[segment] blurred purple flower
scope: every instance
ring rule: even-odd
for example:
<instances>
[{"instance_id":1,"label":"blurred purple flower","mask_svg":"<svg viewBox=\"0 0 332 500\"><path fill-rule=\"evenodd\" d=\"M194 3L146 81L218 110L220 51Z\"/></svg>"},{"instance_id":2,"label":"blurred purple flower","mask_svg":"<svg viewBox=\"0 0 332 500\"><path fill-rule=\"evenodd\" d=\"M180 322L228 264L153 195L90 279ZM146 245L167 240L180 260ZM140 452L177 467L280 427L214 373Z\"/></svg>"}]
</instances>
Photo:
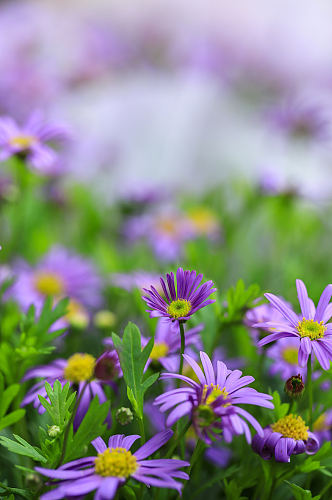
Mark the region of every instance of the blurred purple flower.
<instances>
[{"instance_id":1,"label":"blurred purple flower","mask_svg":"<svg viewBox=\"0 0 332 500\"><path fill-rule=\"evenodd\" d=\"M0 118L0 162L14 155L23 156L32 167L43 174L52 174L57 173L61 165L58 154L52 146L59 143L66 141L70 138L69 130L64 126L51 122L49 123L45 122L40 112L34 112L23 126L19 126L11 117L4 117Z\"/></svg>"},{"instance_id":2,"label":"blurred purple flower","mask_svg":"<svg viewBox=\"0 0 332 500\"><path fill-rule=\"evenodd\" d=\"M283 380L288 380L291 376L299 374L305 379L306 375L306 367L299 367L298 362L298 353L300 345L300 339L292 338L283 339L285 338L279 340L271 347L266 351L266 356L274 361L269 368L269 372L273 375L279 374Z\"/></svg>"},{"instance_id":3,"label":"blurred purple flower","mask_svg":"<svg viewBox=\"0 0 332 500\"><path fill-rule=\"evenodd\" d=\"M46 381L53 387L55 380L59 380L62 386L69 382L71 386L77 386L77 398L81 398L74 421L74 428L77 429L88 409L92 399L97 395L101 405L107 398L102 388L103 382L99 380L95 379L94 371L96 362L95 358L89 354L76 353L67 360L63 359L58 359L47 365L35 367L29 370L22 379L23 382L33 378L42 377L43 379L32 386L25 396L21 404L23 406L32 403L35 408L38 408L39 413L44 413L45 409L41 404L38 397L39 395L48 398L45 388ZM107 418L107 422L110 428L111 422L111 412Z\"/></svg>"}]
</instances>

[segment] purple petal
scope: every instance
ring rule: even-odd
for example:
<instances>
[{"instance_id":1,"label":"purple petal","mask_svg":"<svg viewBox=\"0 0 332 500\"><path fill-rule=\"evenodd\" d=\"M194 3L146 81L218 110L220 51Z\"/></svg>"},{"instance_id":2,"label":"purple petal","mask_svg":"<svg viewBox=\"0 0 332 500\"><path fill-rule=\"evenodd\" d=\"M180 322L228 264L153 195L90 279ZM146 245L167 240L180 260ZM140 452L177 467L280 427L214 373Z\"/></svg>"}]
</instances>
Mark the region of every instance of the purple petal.
<instances>
[{"instance_id":1,"label":"purple petal","mask_svg":"<svg viewBox=\"0 0 332 500\"><path fill-rule=\"evenodd\" d=\"M109 500L113 499L119 486L120 481L118 478L112 477L107 477L105 478L104 478L99 487L94 498L94 500Z\"/></svg>"},{"instance_id":2,"label":"purple petal","mask_svg":"<svg viewBox=\"0 0 332 500\"><path fill-rule=\"evenodd\" d=\"M312 319L310 305L307 290L302 280L298 279L296 281L297 292L303 318L310 319Z\"/></svg>"},{"instance_id":3,"label":"purple petal","mask_svg":"<svg viewBox=\"0 0 332 500\"><path fill-rule=\"evenodd\" d=\"M330 301L332 294L332 286L330 283L324 290L321 296L319 301L314 319L316 321L320 322L323 318L326 309Z\"/></svg>"},{"instance_id":4,"label":"purple petal","mask_svg":"<svg viewBox=\"0 0 332 500\"><path fill-rule=\"evenodd\" d=\"M296 327L298 323L298 318L293 310L276 296L272 294L266 292L265 296L269 301L290 323L293 327Z\"/></svg>"},{"instance_id":5,"label":"purple petal","mask_svg":"<svg viewBox=\"0 0 332 500\"><path fill-rule=\"evenodd\" d=\"M62 480L70 479L74 479L88 476L92 474L94 474L94 467L90 469L80 470L68 470L52 469L48 469L37 467L34 469L41 474L45 476L49 477L53 479L64 479Z\"/></svg>"},{"instance_id":6,"label":"purple petal","mask_svg":"<svg viewBox=\"0 0 332 500\"><path fill-rule=\"evenodd\" d=\"M290 458L287 452L288 443L287 442L287 438L281 438L277 443L275 449L275 455L276 461L281 462L290 462Z\"/></svg>"},{"instance_id":7,"label":"purple petal","mask_svg":"<svg viewBox=\"0 0 332 500\"><path fill-rule=\"evenodd\" d=\"M185 354L184 353L183 357L192 368L201 384L207 384L207 381L201 369L195 360L191 357Z\"/></svg>"},{"instance_id":8,"label":"purple petal","mask_svg":"<svg viewBox=\"0 0 332 500\"><path fill-rule=\"evenodd\" d=\"M210 359L206 353L202 351L201 350L200 355L206 378L207 384L210 385L215 385L215 375L212 363Z\"/></svg>"},{"instance_id":9,"label":"purple petal","mask_svg":"<svg viewBox=\"0 0 332 500\"><path fill-rule=\"evenodd\" d=\"M325 344L321 344L316 341L312 341L312 347L317 359L321 366L324 370L328 370L330 367L330 359L328 355L323 346Z\"/></svg>"},{"instance_id":10,"label":"purple petal","mask_svg":"<svg viewBox=\"0 0 332 500\"><path fill-rule=\"evenodd\" d=\"M153 453L167 442L168 442L174 432L168 429L160 432L148 441L134 453L137 459L140 460L145 458L153 454Z\"/></svg>"},{"instance_id":11,"label":"purple petal","mask_svg":"<svg viewBox=\"0 0 332 500\"><path fill-rule=\"evenodd\" d=\"M257 346L260 347L276 340L287 337L297 337L299 336L294 333L278 332L279 333L274 333L269 335L265 337L257 343Z\"/></svg>"},{"instance_id":12,"label":"purple petal","mask_svg":"<svg viewBox=\"0 0 332 500\"><path fill-rule=\"evenodd\" d=\"M107 447L104 441L101 437L98 437L91 442L91 443L98 453L100 453L104 452L107 448Z\"/></svg>"}]
</instances>

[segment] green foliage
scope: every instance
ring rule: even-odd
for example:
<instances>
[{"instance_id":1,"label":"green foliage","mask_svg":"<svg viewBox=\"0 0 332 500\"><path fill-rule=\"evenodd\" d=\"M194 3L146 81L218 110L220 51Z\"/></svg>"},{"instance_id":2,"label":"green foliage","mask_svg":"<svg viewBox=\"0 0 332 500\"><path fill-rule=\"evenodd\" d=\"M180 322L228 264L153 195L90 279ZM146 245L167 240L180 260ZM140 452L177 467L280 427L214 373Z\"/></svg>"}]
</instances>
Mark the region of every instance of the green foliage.
<instances>
[{"instance_id":1,"label":"green foliage","mask_svg":"<svg viewBox=\"0 0 332 500\"><path fill-rule=\"evenodd\" d=\"M6 413L9 407L18 393L20 389L19 384L13 384L8 387L4 390L4 378L0 372L0 430L1 430L19 421L25 414L25 409L19 409L12 411L14 412Z\"/></svg>"},{"instance_id":2,"label":"green foliage","mask_svg":"<svg viewBox=\"0 0 332 500\"><path fill-rule=\"evenodd\" d=\"M306 490L295 484L288 481L284 481L291 489L294 496L295 500L318 500L322 497L319 495L317 495L313 497L311 492L310 490Z\"/></svg>"},{"instance_id":3,"label":"green foliage","mask_svg":"<svg viewBox=\"0 0 332 500\"><path fill-rule=\"evenodd\" d=\"M15 441L11 439L4 436L0 436L0 444L5 447L10 451L17 454L29 457L35 461L44 463L48 461L43 455L41 451L38 447L32 447L29 443L19 436L14 434Z\"/></svg>"},{"instance_id":4,"label":"green foliage","mask_svg":"<svg viewBox=\"0 0 332 500\"><path fill-rule=\"evenodd\" d=\"M278 420L286 416L289 410L289 404L287 403L282 403L278 391L274 391L272 394L273 398L274 410L273 410L275 418L275 420Z\"/></svg>"},{"instance_id":5,"label":"green foliage","mask_svg":"<svg viewBox=\"0 0 332 500\"><path fill-rule=\"evenodd\" d=\"M227 304L226 309L222 318L222 321L226 323L241 321L244 313L248 309L254 306L254 300L260 297L261 293L260 287L256 284L252 284L246 289L244 282L241 278L234 287L229 288L226 295Z\"/></svg>"},{"instance_id":6,"label":"green foliage","mask_svg":"<svg viewBox=\"0 0 332 500\"><path fill-rule=\"evenodd\" d=\"M0 482L0 490L1 498L5 498L8 500L15 500L16 495L23 498L27 500L32 500L34 497L29 491L17 488L13 488L2 482Z\"/></svg>"},{"instance_id":7,"label":"green foliage","mask_svg":"<svg viewBox=\"0 0 332 500\"><path fill-rule=\"evenodd\" d=\"M125 329L122 341L114 332L112 336L113 341L119 355L120 361L124 376L125 381L127 385L127 395L138 417L141 419L143 418L143 409L144 395L146 391L157 379L159 374L154 374L144 379L144 369L153 347L153 340L152 338L142 350L141 335L137 326L130 322Z\"/></svg>"},{"instance_id":8,"label":"green foliage","mask_svg":"<svg viewBox=\"0 0 332 500\"><path fill-rule=\"evenodd\" d=\"M42 405L46 410L52 420L53 424L59 426L62 430L69 421L71 414L70 408L72 409L76 394L76 392L69 394L70 385L68 381L62 388L60 381L56 380L53 387L53 389L47 381L45 384L45 388L50 401L49 403L43 396L38 396L40 401Z\"/></svg>"},{"instance_id":9,"label":"green foliage","mask_svg":"<svg viewBox=\"0 0 332 500\"><path fill-rule=\"evenodd\" d=\"M107 426L105 422L109 411L110 404L109 400L100 405L96 395L90 404L90 405L88 410L75 434L73 432L72 427L70 430L66 449L65 462L67 462L83 456L85 451L92 440L104 434Z\"/></svg>"}]
</instances>

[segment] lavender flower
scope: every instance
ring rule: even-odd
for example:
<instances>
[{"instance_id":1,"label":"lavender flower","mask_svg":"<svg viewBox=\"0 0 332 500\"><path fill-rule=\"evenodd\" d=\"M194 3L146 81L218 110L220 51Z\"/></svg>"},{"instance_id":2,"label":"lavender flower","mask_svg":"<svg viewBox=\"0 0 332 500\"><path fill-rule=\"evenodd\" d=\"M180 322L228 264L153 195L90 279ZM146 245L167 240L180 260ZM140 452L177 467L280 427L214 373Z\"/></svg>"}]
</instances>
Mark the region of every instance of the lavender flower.
<instances>
[{"instance_id":1,"label":"lavender flower","mask_svg":"<svg viewBox=\"0 0 332 500\"><path fill-rule=\"evenodd\" d=\"M168 417L166 423L168 427L172 426L175 422L185 415L189 415L193 422L194 427L198 436L210 445L212 436L217 439L222 431L226 441L231 441L233 434L245 434L247 441L252 441L248 425L242 418L243 416L256 429L259 434L263 435L263 430L255 418L245 410L236 405L243 404L251 404L268 408L273 408L273 404L269 401L273 398L266 394L260 393L252 388L243 388L255 380L250 376L241 377L242 372L238 370L228 370L225 364L221 361L217 361L217 374L214 369L210 359L205 352L200 352L204 373L194 359L184 354L184 359L190 364L198 379L198 383L186 376L169 373L163 373L159 379L179 379L187 383L190 387L179 388L167 392L157 397L154 404L159 405L161 411L165 412L173 408Z\"/></svg>"},{"instance_id":2,"label":"lavender flower","mask_svg":"<svg viewBox=\"0 0 332 500\"><path fill-rule=\"evenodd\" d=\"M83 495L96 490L95 499L112 499L118 490L130 477L149 486L175 489L180 493L183 486L177 479L189 479L188 475L179 468L189 466L188 462L172 459L157 459L145 460L168 441L174 433L170 430L166 430L157 434L139 448L136 452L132 453L130 449L133 444L141 436L137 435L124 436L119 434L111 436L107 446L101 437L96 438L92 443L99 455L82 458L66 464L55 470L36 467L36 471L47 477L60 480L58 488L41 496L41 500L53 500Z\"/></svg>"},{"instance_id":3,"label":"lavender flower","mask_svg":"<svg viewBox=\"0 0 332 500\"><path fill-rule=\"evenodd\" d=\"M318 439L321 445L326 441L332 441L332 410L330 409L320 415L313 424L313 428L315 435Z\"/></svg>"},{"instance_id":4,"label":"lavender flower","mask_svg":"<svg viewBox=\"0 0 332 500\"><path fill-rule=\"evenodd\" d=\"M175 283L174 273L166 274L167 283L167 287L163 278L160 279L165 299L159 294L155 287L151 286L150 290L143 289L149 295L142 297L150 308L149 312L151 317L159 316L167 318L172 321L186 321L196 312L200 309L216 301L208 298L217 289L213 287L213 282L209 281L200 286L203 274L196 275L195 271L184 270L178 267L176 274L176 286Z\"/></svg>"},{"instance_id":5,"label":"lavender flower","mask_svg":"<svg viewBox=\"0 0 332 500\"><path fill-rule=\"evenodd\" d=\"M295 314L293 310L276 296L269 293L264 295L269 301L282 315L283 319L277 322L271 321L254 325L254 327L267 328L273 329L274 333L271 334L259 341L258 346L262 346L278 339L292 337L300 340L298 355L299 366L304 367L307 363L309 356L313 351L323 369L328 370L332 356L332 323L326 324L329 320L332 314L332 304L329 304L332 294L332 286L330 283L323 291L316 309L313 303L308 297L307 291L303 282L298 279L296 283L299 301L301 307L302 317Z\"/></svg>"},{"instance_id":6,"label":"lavender flower","mask_svg":"<svg viewBox=\"0 0 332 500\"><path fill-rule=\"evenodd\" d=\"M39 413L44 413L45 409L41 404L38 397L40 395L47 398L47 394L45 388L45 380L52 386L57 379L63 385L68 382L73 386L77 386L78 393L77 397L80 398L81 394L84 389L74 421L74 427L78 428L79 425L88 409L91 400L97 395L101 405L107 398L102 387L103 381L96 379L95 369L96 363L96 359L89 354L83 353L76 353L67 360L63 359L58 359L47 365L35 367L27 372L21 381L26 381L38 377L44 378L35 384L27 393L20 406L24 406L33 402L33 406L38 409ZM108 424L111 425L110 414L108 417Z\"/></svg>"},{"instance_id":7,"label":"lavender flower","mask_svg":"<svg viewBox=\"0 0 332 500\"><path fill-rule=\"evenodd\" d=\"M298 353L300 345L300 339L287 338L278 340L273 346L268 349L266 353L268 358L269 358L273 361L269 369L270 374L273 375L279 374L283 380L287 380L293 375L298 374L305 378L306 374L306 367L298 367Z\"/></svg>"},{"instance_id":8,"label":"lavender flower","mask_svg":"<svg viewBox=\"0 0 332 500\"><path fill-rule=\"evenodd\" d=\"M161 317L158 322L154 338L154 345L147 363L146 368L152 363L158 363L163 366L166 370L174 372L179 369L179 354L181 341L180 336L180 331L178 323L171 323L167 320ZM199 349L201 348L200 333L205 326L201 324L191 329L190 329L185 332L185 347L194 346ZM143 337L142 341L143 347L149 341Z\"/></svg>"},{"instance_id":9,"label":"lavender flower","mask_svg":"<svg viewBox=\"0 0 332 500\"><path fill-rule=\"evenodd\" d=\"M3 161L12 156L17 155L24 155L31 166L42 173L47 174L55 173L55 171L58 167L58 156L56 152L50 145L55 143L62 142L69 139L70 135L68 130L64 127L60 125L51 123L45 123L40 112L34 112L23 126L19 126L11 117L4 117L0 118L0 161Z\"/></svg>"},{"instance_id":10,"label":"lavender flower","mask_svg":"<svg viewBox=\"0 0 332 500\"><path fill-rule=\"evenodd\" d=\"M19 303L23 311L27 311L31 304L35 305L37 313L41 311L45 298L50 296L56 300L62 297L68 297L72 300L69 305L68 316L66 319L68 324L73 319L86 314L85 307L96 307L102 302L101 291L101 281L91 263L79 256L61 247L53 247L50 251L34 268L23 262L17 263L13 270L16 278L15 282L6 295L13 298Z\"/></svg>"},{"instance_id":11,"label":"lavender flower","mask_svg":"<svg viewBox=\"0 0 332 500\"><path fill-rule=\"evenodd\" d=\"M246 313L243 320L244 324L248 327L252 340L256 345L259 340L262 332L258 328L258 324L262 324L268 322L268 321L279 322L283 319L282 315L273 305L264 303L250 309ZM281 297L278 298L288 305L288 303ZM262 330L271 331L270 329L261 327ZM257 299L258 302L262 299Z\"/></svg>"},{"instance_id":12,"label":"lavender flower","mask_svg":"<svg viewBox=\"0 0 332 500\"><path fill-rule=\"evenodd\" d=\"M274 456L277 462L290 462L291 455L295 455L303 453L312 454L316 453L319 448L319 441L316 435L310 431L301 417L290 414L280 419L275 423L265 428L263 436L257 434L254 436L252 444L253 450L266 460L270 459Z\"/></svg>"}]
</instances>

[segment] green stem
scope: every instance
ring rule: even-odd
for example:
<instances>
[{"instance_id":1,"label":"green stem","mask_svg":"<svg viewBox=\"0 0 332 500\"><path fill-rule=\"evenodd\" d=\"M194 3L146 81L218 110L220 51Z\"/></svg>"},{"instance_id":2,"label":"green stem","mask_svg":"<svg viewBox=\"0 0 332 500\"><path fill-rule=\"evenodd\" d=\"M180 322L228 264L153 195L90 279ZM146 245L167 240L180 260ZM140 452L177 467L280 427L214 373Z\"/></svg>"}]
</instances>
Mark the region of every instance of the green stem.
<instances>
[{"instance_id":1,"label":"green stem","mask_svg":"<svg viewBox=\"0 0 332 500\"><path fill-rule=\"evenodd\" d=\"M145 433L144 422L143 418L139 418L139 429L142 440L142 443L145 443Z\"/></svg>"},{"instance_id":2,"label":"green stem","mask_svg":"<svg viewBox=\"0 0 332 500\"><path fill-rule=\"evenodd\" d=\"M321 491L319 494L319 497L322 498L323 498L323 495L331 488L332 484L332 478L325 486Z\"/></svg>"},{"instance_id":3,"label":"green stem","mask_svg":"<svg viewBox=\"0 0 332 500\"><path fill-rule=\"evenodd\" d=\"M306 388L308 396L307 400L308 402L308 419L309 429L312 430L312 422L313 418L312 417L313 403L313 399L312 378L312 370L311 359L311 355L309 355L307 366L307 381Z\"/></svg>"},{"instance_id":4,"label":"green stem","mask_svg":"<svg viewBox=\"0 0 332 500\"><path fill-rule=\"evenodd\" d=\"M69 421L66 428L64 436L62 451L59 461L56 467L57 468L61 465L65 457L66 450L69 433L70 429L75 417L80 403L82 399L84 393L88 385L89 381L86 381L78 398L76 401L74 408Z\"/></svg>"},{"instance_id":5,"label":"green stem","mask_svg":"<svg viewBox=\"0 0 332 500\"><path fill-rule=\"evenodd\" d=\"M181 376L183 372L183 363L184 361L183 356L185 348L185 340L184 323L181 321L179 321L180 330L181 340L180 362L180 368L179 372Z\"/></svg>"},{"instance_id":6,"label":"green stem","mask_svg":"<svg viewBox=\"0 0 332 500\"><path fill-rule=\"evenodd\" d=\"M166 455L166 458L171 458L175 451L179 445L180 442L184 437L191 425L191 421L189 420L186 425L182 432L175 435L174 436L174 441L172 445L168 451Z\"/></svg>"}]
</instances>

